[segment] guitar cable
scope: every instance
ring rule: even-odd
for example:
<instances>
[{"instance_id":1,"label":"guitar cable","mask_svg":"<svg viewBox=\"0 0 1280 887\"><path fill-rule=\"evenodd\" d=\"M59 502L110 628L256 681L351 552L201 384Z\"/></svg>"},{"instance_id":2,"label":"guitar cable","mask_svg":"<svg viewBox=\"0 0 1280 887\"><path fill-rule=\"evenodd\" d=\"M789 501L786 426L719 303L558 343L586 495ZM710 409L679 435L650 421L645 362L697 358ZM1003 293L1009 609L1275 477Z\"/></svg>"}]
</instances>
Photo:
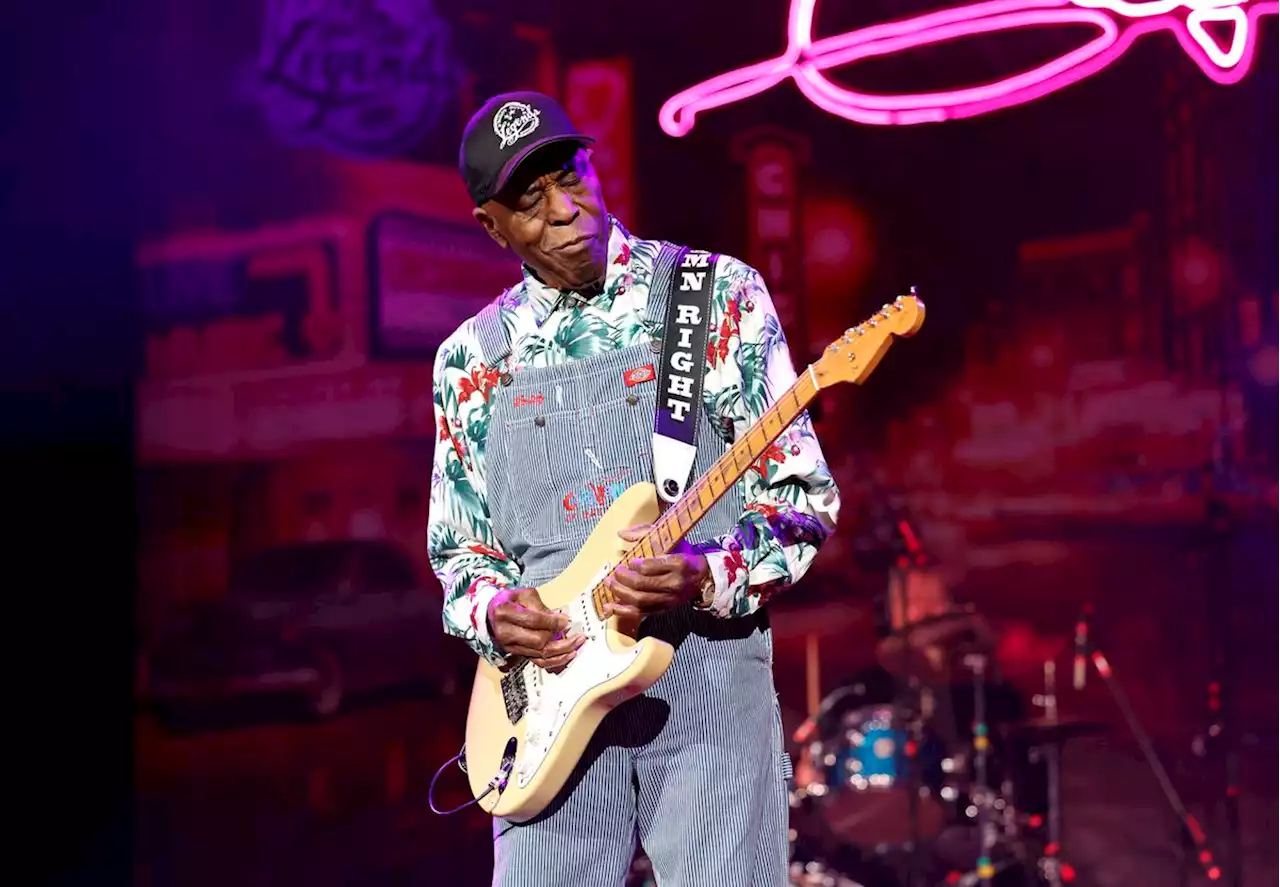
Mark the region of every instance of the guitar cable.
<instances>
[{"instance_id":1,"label":"guitar cable","mask_svg":"<svg viewBox=\"0 0 1280 887\"><path fill-rule=\"evenodd\" d=\"M494 777L484 791L477 797L453 808L442 810L437 807L434 802L434 792L439 778L450 765L457 762L459 768L464 774L468 772L464 757L465 753L465 743L459 753L442 764L430 781L428 789L428 804L430 809L438 815L446 816L455 814L477 803L493 791L504 789L510 772L510 766L505 764L501 770Z\"/></svg>"}]
</instances>

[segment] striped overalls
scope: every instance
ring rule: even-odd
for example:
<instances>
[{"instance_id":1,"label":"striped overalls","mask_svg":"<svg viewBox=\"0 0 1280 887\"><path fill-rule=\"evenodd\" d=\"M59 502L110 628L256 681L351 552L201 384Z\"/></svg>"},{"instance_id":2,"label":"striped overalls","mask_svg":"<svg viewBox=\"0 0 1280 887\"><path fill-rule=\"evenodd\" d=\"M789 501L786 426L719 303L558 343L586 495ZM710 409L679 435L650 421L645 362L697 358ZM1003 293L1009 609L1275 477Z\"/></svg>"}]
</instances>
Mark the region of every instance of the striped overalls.
<instances>
[{"instance_id":1,"label":"striped overalls","mask_svg":"<svg viewBox=\"0 0 1280 887\"><path fill-rule=\"evenodd\" d=\"M618 708L605 719L565 792L538 818L522 825L494 819L495 887L619 887L627 874L638 838L649 855L660 887L783 887L788 863L786 779L789 775L772 672L772 640L765 612L741 619L724 619L686 607L646 620L642 631L676 645L674 663L646 694ZM522 583L533 587L555 576L568 565L607 506L631 484L652 480L651 455L657 381L626 385L629 370L657 363L659 355L643 344L546 368L518 370L492 393L491 420L486 446L489 505L496 533L523 566ZM738 485L688 535L693 543L728 532L743 511ZM496 311L481 313L478 332L488 366L505 367L511 347ZM704 473L727 448L704 410L694 475ZM647 311L652 330L661 327L666 295L654 286Z\"/></svg>"}]
</instances>

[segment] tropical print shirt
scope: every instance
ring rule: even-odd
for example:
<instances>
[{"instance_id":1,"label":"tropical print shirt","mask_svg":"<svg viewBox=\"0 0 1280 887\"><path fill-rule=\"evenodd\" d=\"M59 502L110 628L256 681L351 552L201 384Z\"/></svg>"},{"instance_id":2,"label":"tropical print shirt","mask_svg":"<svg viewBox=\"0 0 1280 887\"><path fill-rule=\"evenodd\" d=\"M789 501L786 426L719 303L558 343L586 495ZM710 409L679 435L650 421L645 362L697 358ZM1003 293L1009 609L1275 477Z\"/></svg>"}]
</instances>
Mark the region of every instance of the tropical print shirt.
<instances>
[{"instance_id":1,"label":"tropical print shirt","mask_svg":"<svg viewBox=\"0 0 1280 887\"><path fill-rule=\"evenodd\" d=\"M495 534L486 495L485 452L491 397L500 371L484 365L473 319L465 322L439 347L434 366L434 408L437 431L428 526L428 558L444 589L444 630L466 640L477 653L500 667L506 659L489 635L486 609L501 588L518 586L522 569ZM820 545L835 528L840 496L806 414L802 414L741 479L746 509L733 532L697 546L706 555L716 585L711 611L724 618L748 615L806 572ZM646 316L649 283L661 243L635 238L612 217L607 272L602 292L587 304L570 303L526 269L522 281L499 298L500 314L512 342L511 368L545 367L647 342L651 333ZM757 271L737 259L723 255L716 264L703 393L706 413L741 437L797 377L767 286Z\"/></svg>"}]
</instances>

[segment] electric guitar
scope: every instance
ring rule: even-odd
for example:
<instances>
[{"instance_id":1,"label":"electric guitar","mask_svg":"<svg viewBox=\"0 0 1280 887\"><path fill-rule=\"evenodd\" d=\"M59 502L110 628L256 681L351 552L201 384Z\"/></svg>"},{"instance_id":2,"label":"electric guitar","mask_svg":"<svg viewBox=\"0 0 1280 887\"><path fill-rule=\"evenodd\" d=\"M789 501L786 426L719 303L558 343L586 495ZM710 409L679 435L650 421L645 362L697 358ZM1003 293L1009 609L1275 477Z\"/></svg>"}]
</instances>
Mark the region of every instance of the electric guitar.
<instances>
[{"instance_id":1,"label":"electric guitar","mask_svg":"<svg viewBox=\"0 0 1280 887\"><path fill-rule=\"evenodd\" d=\"M682 497L663 512L653 484L636 483L613 501L567 569L537 589L545 606L570 616L571 630L587 635L571 664L554 674L520 658L500 669L481 659L473 687L466 726L464 756L470 787L480 807L491 813L520 823L535 817L557 797L606 713L649 689L669 667L675 650L667 642L650 637L637 639L638 623L624 624L616 615L606 619L601 613L612 597L604 582L616 564L668 553L792 423L821 389L843 382L861 384L872 373L896 337L912 337L923 324L926 306L913 295L900 297L832 343L755 424ZM652 528L640 542L626 544L618 535L621 530L651 522Z\"/></svg>"}]
</instances>

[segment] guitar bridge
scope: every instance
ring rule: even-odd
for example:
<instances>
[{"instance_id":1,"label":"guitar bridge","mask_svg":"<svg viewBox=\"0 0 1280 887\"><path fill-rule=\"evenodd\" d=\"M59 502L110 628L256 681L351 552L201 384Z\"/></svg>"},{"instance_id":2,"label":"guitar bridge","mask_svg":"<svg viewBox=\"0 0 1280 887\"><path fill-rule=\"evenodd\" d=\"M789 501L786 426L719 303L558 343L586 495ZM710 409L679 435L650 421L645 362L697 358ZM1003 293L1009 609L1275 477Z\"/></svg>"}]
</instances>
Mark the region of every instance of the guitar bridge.
<instances>
[{"instance_id":1,"label":"guitar bridge","mask_svg":"<svg viewBox=\"0 0 1280 887\"><path fill-rule=\"evenodd\" d=\"M528 698L524 675L524 667L520 666L512 670L503 676L500 681L505 709L510 722L514 725L523 718L528 706Z\"/></svg>"}]
</instances>

